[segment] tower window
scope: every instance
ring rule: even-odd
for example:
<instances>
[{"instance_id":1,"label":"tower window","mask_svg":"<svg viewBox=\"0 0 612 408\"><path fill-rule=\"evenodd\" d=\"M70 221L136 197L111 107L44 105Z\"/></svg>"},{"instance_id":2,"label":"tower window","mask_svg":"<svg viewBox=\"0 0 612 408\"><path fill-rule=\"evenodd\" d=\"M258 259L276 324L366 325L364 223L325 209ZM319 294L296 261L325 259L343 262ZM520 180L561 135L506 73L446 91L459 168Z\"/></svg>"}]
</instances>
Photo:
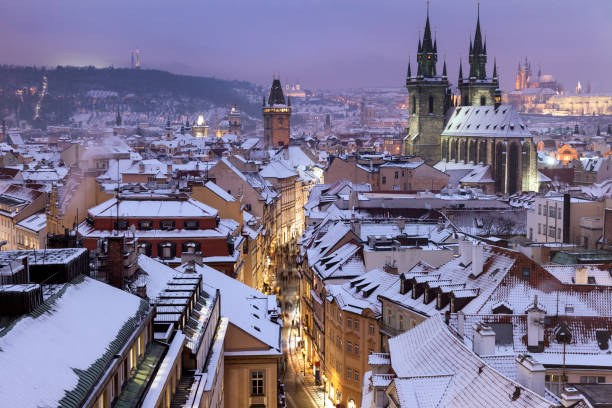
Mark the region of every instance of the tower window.
<instances>
[{"instance_id":1,"label":"tower window","mask_svg":"<svg viewBox=\"0 0 612 408\"><path fill-rule=\"evenodd\" d=\"M413 94L412 101L412 113L415 114L416 114L416 98Z\"/></svg>"},{"instance_id":2,"label":"tower window","mask_svg":"<svg viewBox=\"0 0 612 408\"><path fill-rule=\"evenodd\" d=\"M429 112L430 114L434 113L434 100L433 96L429 96Z\"/></svg>"},{"instance_id":3,"label":"tower window","mask_svg":"<svg viewBox=\"0 0 612 408\"><path fill-rule=\"evenodd\" d=\"M481 96L480 100L480 104L481 106L485 106L486 104L486 98L485 96Z\"/></svg>"}]
</instances>

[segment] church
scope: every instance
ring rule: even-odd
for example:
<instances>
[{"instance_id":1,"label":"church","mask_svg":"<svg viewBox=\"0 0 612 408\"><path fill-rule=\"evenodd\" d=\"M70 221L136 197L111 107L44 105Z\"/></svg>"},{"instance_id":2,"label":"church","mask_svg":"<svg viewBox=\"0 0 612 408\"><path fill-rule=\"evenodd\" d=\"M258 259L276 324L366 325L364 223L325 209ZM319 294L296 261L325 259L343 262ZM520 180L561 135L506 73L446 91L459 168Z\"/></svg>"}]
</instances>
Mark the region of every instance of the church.
<instances>
[{"instance_id":1,"label":"church","mask_svg":"<svg viewBox=\"0 0 612 408\"><path fill-rule=\"evenodd\" d=\"M432 39L428 9L423 39L419 39L417 51L417 71L413 77L409 61L406 84L409 94L410 119L403 145L404 154L418 156L441 171L455 170L463 171L465 176L461 178L462 184L480 188L487 193L513 194L519 191L538 191L536 147L530 132L514 107L502 104L497 67L494 61L492 76L486 76L487 46L482 37L478 13L474 37L469 46L469 74L464 76L461 61L459 68L458 88L460 95L458 104L453 105L453 99L444 61L441 75L437 74L437 39Z\"/></svg>"}]
</instances>

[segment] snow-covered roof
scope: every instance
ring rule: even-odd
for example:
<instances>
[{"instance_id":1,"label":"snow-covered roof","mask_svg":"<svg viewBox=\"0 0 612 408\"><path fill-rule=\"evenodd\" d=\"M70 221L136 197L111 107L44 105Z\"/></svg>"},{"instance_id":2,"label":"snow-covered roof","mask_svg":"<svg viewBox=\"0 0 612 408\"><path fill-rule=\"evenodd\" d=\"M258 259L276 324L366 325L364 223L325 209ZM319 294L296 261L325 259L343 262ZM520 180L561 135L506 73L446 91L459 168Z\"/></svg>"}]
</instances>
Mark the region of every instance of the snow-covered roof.
<instances>
[{"instance_id":1,"label":"snow-covered roof","mask_svg":"<svg viewBox=\"0 0 612 408\"><path fill-rule=\"evenodd\" d=\"M267 178L274 178L283 179L298 176L297 172L290 168L281 161L273 161L261 169L259 173L262 177Z\"/></svg>"},{"instance_id":2,"label":"snow-covered roof","mask_svg":"<svg viewBox=\"0 0 612 408\"><path fill-rule=\"evenodd\" d=\"M332 297L340 309L354 313L360 314L366 309L370 309L377 317L382 313L381 304L377 297L397 281L399 281L399 276L378 269L374 269L348 282L341 285L336 285L330 284L325 286L327 295Z\"/></svg>"},{"instance_id":3,"label":"snow-covered roof","mask_svg":"<svg viewBox=\"0 0 612 408\"><path fill-rule=\"evenodd\" d=\"M131 334L144 314L150 309L148 303L143 299L88 277L82 277L72 283L67 284L57 293L49 298L31 314L23 317L0 332L0 391L3 405L15 407L36 406L79 406L92 390L77 388L81 381L91 387L96 384L127 340L126 333Z\"/></svg>"},{"instance_id":4,"label":"snow-covered roof","mask_svg":"<svg viewBox=\"0 0 612 408\"><path fill-rule=\"evenodd\" d=\"M228 317L231 323L250 335L259 340L269 347L269 351L255 350L250 353L256 354L282 354L281 337L281 324L272 321L268 311L270 301L268 296L206 265L199 265L195 264L195 273L202 274L204 289L208 288L214 292L217 288L220 292L221 302L221 316ZM175 268L179 271L183 271L189 266L185 264Z\"/></svg>"},{"instance_id":5,"label":"snow-covered roof","mask_svg":"<svg viewBox=\"0 0 612 408\"><path fill-rule=\"evenodd\" d=\"M193 199L173 199L169 197L162 199L148 199L144 197L135 199L120 199L117 210L117 198L112 198L88 210L90 217L128 217L173 218L214 217L218 214L217 210L205 204Z\"/></svg>"},{"instance_id":6,"label":"snow-covered roof","mask_svg":"<svg viewBox=\"0 0 612 408\"><path fill-rule=\"evenodd\" d=\"M205 184L205 188L206 187L218 196L224 200L228 202L233 202L237 200L233 197L233 196L211 181L209 181Z\"/></svg>"},{"instance_id":7,"label":"snow-covered roof","mask_svg":"<svg viewBox=\"0 0 612 408\"><path fill-rule=\"evenodd\" d=\"M461 136L484 137L499 137L510 138L515 137L522 138L531 137L531 133L516 110L512 105L502 105L497 108L494 106L462 106L454 108L449 120L441 136Z\"/></svg>"},{"instance_id":8,"label":"snow-covered roof","mask_svg":"<svg viewBox=\"0 0 612 408\"><path fill-rule=\"evenodd\" d=\"M47 218L45 213L36 213L24 219L17 223L18 227L24 228L37 233L46 228L46 224Z\"/></svg>"},{"instance_id":9,"label":"snow-covered roof","mask_svg":"<svg viewBox=\"0 0 612 408\"><path fill-rule=\"evenodd\" d=\"M521 407L551 407L555 405L532 391L511 380L489 366L451 333L438 314L429 318L414 328L388 340L392 367L397 377L393 380L401 407L479 407L490 406L494 400L494 406ZM512 397L518 387L522 390L517 397Z\"/></svg>"}]
</instances>

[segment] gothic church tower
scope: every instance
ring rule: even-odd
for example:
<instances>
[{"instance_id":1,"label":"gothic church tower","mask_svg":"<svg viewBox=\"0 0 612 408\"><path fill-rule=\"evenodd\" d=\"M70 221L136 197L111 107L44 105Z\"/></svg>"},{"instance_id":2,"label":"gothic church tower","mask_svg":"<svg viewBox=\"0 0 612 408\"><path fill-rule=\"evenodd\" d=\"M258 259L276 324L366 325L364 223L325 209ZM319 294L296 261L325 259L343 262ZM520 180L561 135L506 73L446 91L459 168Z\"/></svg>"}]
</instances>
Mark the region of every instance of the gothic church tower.
<instances>
[{"instance_id":1,"label":"gothic church tower","mask_svg":"<svg viewBox=\"0 0 612 408\"><path fill-rule=\"evenodd\" d=\"M420 157L431 166L441 160L440 143L440 136L445 126L445 115L450 106L450 92L445 62L443 66L442 75L438 75L436 70L437 58L437 41L432 39L428 8L423 40L419 39L417 54L417 71L415 76L412 75L409 62L406 83L406 87L409 93L409 110L410 114L409 125L403 143L403 153L407 155L415 155Z\"/></svg>"},{"instance_id":2,"label":"gothic church tower","mask_svg":"<svg viewBox=\"0 0 612 408\"><path fill-rule=\"evenodd\" d=\"M483 42L480 26L479 15L479 5L476 29L473 42L470 40L469 57L469 75L463 78L463 70L460 62L458 85L461 95L461 105L465 106L486 105L494 105L495 101L495 91L499 86L496 63L494 63L493 73L493 77L487 77L486 72L487 53L486 40Z\"/></svg>"}]
</instances>

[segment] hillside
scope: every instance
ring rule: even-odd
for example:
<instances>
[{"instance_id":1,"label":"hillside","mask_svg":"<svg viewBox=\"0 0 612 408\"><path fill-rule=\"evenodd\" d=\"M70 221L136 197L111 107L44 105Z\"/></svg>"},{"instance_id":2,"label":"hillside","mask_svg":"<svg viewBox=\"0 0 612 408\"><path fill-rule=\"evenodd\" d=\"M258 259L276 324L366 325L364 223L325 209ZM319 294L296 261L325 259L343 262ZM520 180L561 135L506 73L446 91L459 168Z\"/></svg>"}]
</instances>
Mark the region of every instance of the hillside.
<instances>
[{"instance_id":1,"label":"hillside","mask_svg":"<svg viewBox=\"0 0 612 408\"><path fill-rule=\"evenodd\" d=\"M40 120L45 124L62 123L76 110L127 110L161 116L193 113L205 108L230 106L236 104L245 112L255 115L259 112L257 103L261 90L254 85L245 81L225 80L215 78L180 75L158 70L138 70L122 68L68 67L59 66L53 69L0 65L0 116L14 116L21 120L33 121L35 115L36 105L40 103ZM46 75L48 85L43 97L43 79ZM89 91L107 91L102 98L99 93Z\"/></svg>"}]
</instances>

